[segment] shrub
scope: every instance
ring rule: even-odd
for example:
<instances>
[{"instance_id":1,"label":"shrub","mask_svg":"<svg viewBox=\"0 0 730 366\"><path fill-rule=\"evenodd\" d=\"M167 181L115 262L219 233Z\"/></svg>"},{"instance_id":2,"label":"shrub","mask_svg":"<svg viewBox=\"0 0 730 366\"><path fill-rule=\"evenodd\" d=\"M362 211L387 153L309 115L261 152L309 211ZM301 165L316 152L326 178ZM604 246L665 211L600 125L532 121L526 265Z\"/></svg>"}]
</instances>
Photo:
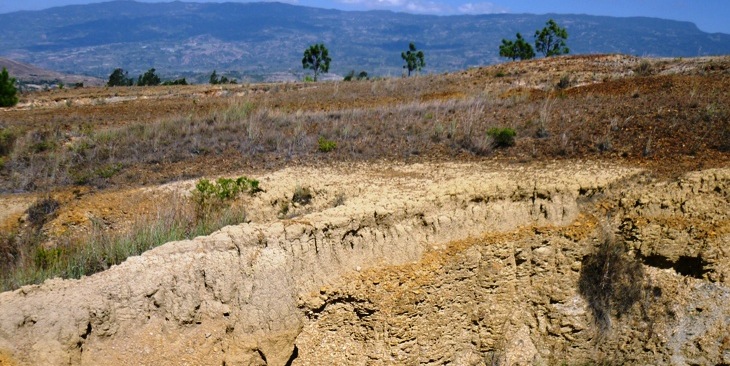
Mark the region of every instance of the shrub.
<instances>
[{"instance_id":1,"label":"shrub","mask_svg":"<svg viewBox=\"0 0 730 366\"><path fill-rule=\"evenodd\" d=\"M318 142L318 151L326 153L332 151L337 147L337 143L335 141L329 140L323 137L319 137Z\"/></svg>"},{"instance_id":2,"label":"shrub","mask_svg":"<svg viewBox=\"0 0 730 366\"><path fill-rule=\"evenodd\" d=\"M566 89L571 86L571 82L570 77L569 75L563 75L560 79L556 86L558 90Z\"/></svg>"},{"instance_id":3,"label":"shrub","mask_svg":"<svg viewBox=\"0 0 730 366\"><path fill-rule=\"evenodd\" d=\"M220 178L214 182L204 179L198 181L193 191L192 200L195 207L196 217L200 220L205 220L214 212L220 210L228 205L242 193L247 192L252 195L263 190L259 189L259 182L245 177L240 177L236 179Z\"/></svg>"},{"instance_id":4,"label":"shrub","mask_svg":"<svg viewBox=\"0 0 730 366\"><path fill-rule=\"evenodd\" d=\"M5 129L0 129L0 156L7 156L12 152L13 146L17 138L17 135L15 131L8 128L3 128Z\"/></svg>"},{"instance_id":5,"label":"shrub","mask_svg":"<svg viewBox=\"0 0 730 366\"><path fill-rule=\"evenodd\" d=\"M644 76L650 76L653 72L653 68L650 62L646 60L642 60L638 66L634 69L634 71L637 75Z\"/></svg>"},{"instance_id":6,"label":"shrub","mask_svg":"<svg viewBox=\"0 0 730 366\"><path fill-rule=\"evenodd\" d=\"M366 71L362 71L358 74L356 76L355 71L356 70L352 70L344 77L344 81L352 81L353 79L358 80L367 80L368 78L368 74Z\"/></svg>"},{"instance_id":7,"label":"shrub","mask_svg":"<svg viewBox=\"0 0 730 366\"><path fill-rule=\"evenodd\" d=\"M306 205L310 203L313 197L310 188L306 187L297 186L292 197L292 202L302 205Z\"/></svg>"},{"instance_id":8,"label":"shrub","mask_svg":"<svg viewBox=\"0 0 730 366\"><path fill-rule=\"evenodd\" d=\"M644 274L642 264L627 255L624 244L616 242L611 239L606 239L596 250L593 254L587 256L583 259L578 286L578 291L586 301L600 330L605 331L610 328L611 316L620 317L628 312L634 304L642 298L644 287Z\"/></svg>"},{"instance_id":9,"label":"shrub","mask_svg":"<svg viewBox=\"0 0 730 366\"><path fill-rule=\"evenodd\" d=\"M50 197L46 197L37 201L26 210L28 220L33 227L39 228L52 218L56 211L60 207L60 203L56 200Z\"/></svg>"},{"instance_id":10,"label":"shrub","mask_svg":"<svg viewBox=\"0 0 730 366\"><path fill-rule=\"evenodd\" d=\"M488 129L487 135L492 138L495 147L507 147L515 145L515 139L516 133L514 129L510 128L495 128Z\"/></svg>"}]
</instances>

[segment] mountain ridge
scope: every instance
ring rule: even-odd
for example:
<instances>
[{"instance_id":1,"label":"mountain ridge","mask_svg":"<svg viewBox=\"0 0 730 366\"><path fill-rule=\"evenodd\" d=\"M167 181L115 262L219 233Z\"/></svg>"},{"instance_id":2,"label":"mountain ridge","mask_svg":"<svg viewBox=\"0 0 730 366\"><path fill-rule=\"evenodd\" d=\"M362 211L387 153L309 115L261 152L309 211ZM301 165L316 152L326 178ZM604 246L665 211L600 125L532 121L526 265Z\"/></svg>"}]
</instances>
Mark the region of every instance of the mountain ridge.
<instances>
[{"instance_id":1,"label":"mountain ridge","mask_svg":"<svg viewBox=\"0 0 730 366\"><path fill-rule=\"evenodd\" d=\"M113 1L86 5L73 5L37 11L0 14L0 32L9 35L0 40L0 56L54 70L106 77L115 67L123 67L135 75L155 66L159 72L179 75L188 72L209 72L214 69L230 71L242 80L280 73L299 79L304 72L300 66L301 53L310 44L322 42L329 48L333 61L331 69L332 74L343 74L352 69L363 70L376 75L399 75L403 72L400 54L411 41L426 53L427 72L446 72L502 62L497 49L503 38L511 39L518 31L528 37L552 18L569 31L568 45L573 53L621 53L641 56L684 57L730 53L730 34L702 32L694 23L645 17L620 18L579 14L500 14L436 16L408 14L382 10L364 11L347 11L307 7L281 3L141 3L134 1Z\"/></svg>"}]
</instances>

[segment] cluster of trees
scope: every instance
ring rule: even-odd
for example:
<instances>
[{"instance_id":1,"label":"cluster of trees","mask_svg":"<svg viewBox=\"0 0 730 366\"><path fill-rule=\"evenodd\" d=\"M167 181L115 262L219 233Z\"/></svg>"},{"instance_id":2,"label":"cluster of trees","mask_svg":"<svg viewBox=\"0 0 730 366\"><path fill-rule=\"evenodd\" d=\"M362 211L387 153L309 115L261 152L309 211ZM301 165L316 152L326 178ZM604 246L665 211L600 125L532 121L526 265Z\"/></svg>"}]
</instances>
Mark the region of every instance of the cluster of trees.
<instances>
[{"instance_id":1,"label":"cluster of trees","mask_svg":"<svg viewBox=\"0 0 730 366\"><path fill-rule=\"evenodd\" d=\"M188 85L186 79L184 78L162 82L160 77L156 73L156 69L152 68L137 78L136 85L133 78L129 77L127 72L120 68L116 68L110 75L106 86L131 86L135 85L140 86L173 85Z\"/></svg>"},{"instance_id":2,"label":"cluster of trees","mask_svg":"<svg viewBox=\"0 0 730 366\"><path fill-rule=\"evenodd\" d=\"M0 73L0 107L11 107L17 104L18 101L16 83L16 79L10 77L8 71L4 67Z\"/></svg>"},{"instance_id":3,"label":"cluster of trees","mask_svg":"<svg viewBox=\"0 0 730 366\"><path fill-rule=\"evenodd\" d=\"M568 54L569 50L565 42L568 37L567 31L559 26L553 19L550 19L542 30L537 30L534 35L535 41L535 48L533 49L532 45L525 40L520 33L516 34L516 40L511 40L503 39L499 51L500 56L512 59L513 61L517 59L524 60L535 58L535 49L546 57Z\"/></svg>"}]
</instances>

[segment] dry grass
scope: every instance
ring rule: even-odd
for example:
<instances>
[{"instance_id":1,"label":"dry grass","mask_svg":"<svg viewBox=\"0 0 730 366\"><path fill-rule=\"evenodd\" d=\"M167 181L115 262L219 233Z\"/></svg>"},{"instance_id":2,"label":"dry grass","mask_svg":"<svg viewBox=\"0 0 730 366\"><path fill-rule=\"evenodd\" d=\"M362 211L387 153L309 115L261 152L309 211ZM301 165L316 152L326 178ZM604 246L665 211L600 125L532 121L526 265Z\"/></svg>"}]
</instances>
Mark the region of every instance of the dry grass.
<instances>
[{"instance_id":1,"label":"dry grass","mask_svg":"<svg viewBox=\"0 0 730 366\"><path fill-rule=\"evenodd\" d=\"M244 208L235 204L213 212L202 219L196 214L194 205L189 199L175 195L169 198L166 205L158 210L155 214L143 217L133 223L131 229L121 232L107 228L105 224L98 220L92 220L92 228L90 232L73 236L65 236L55 239L51 246L37 224L18 232L0 234L0 291L12 290L24 285L41 283L47 279L55 277L70 278L78 278L102 271L127 259L167 242L191 238L202 235L206 235L224 226L246 222L246 212ZM45 200L34 206L47 206ZM37 214L45 217L46 211Z\"/></svg>"}]
</instances>

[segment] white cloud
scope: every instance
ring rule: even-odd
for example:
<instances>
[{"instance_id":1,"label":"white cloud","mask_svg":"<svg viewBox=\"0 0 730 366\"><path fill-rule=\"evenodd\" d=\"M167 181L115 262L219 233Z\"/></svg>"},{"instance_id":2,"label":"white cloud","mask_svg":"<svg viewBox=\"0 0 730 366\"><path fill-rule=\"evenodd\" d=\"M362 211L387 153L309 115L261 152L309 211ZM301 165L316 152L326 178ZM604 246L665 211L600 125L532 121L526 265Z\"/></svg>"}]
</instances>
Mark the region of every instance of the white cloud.
<instances>
[{"instance_id":1,"label":"white cloud","mask_svg":"<svg viewBox=\"0 0 730 366\"><path fill-rule=\"evenodd\" d=\"M506 13L507 9L494 4L490 2L480 2L476 3L467 3L460 5L457 9L459 13L468 14L483 14L502 13Z\"/></svg>"}]
</instances>

